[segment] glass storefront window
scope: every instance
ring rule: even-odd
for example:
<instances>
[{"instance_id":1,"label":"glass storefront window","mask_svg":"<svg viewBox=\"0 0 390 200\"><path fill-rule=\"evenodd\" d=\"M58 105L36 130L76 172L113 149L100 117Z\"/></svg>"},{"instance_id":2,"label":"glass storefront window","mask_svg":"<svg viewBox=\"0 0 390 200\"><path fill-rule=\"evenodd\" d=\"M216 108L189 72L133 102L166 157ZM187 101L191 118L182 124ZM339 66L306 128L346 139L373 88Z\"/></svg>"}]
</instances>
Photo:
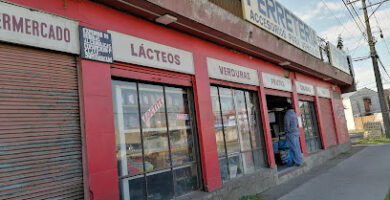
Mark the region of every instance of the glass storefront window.
<instances>
[{"instance_id":1,"label":"glass storefront window","mask_svg":"<svg viewBox=\"0 0 390 200\"><path fill-rule=\"evenodd\" d=\"M304 132L307 151L309 153L317 152L318 150L322 148L320 136L318 126L318 122L317 122L315 106L313 102L305 101L299 101L299 103L301 115Z\"/></svg>"},{"instance_id":2,"label":"glass storefront window","mask_svg":"<svg viewBox=\"0 0 390 200\"><path fill-rule=\"evenodd\" d=\"M255 170L265 166L265 151L262 138L262 129L260 129L261 121L259 113L257 96L255 92L251 92L242 90L221 87L215 86L211 86L211 94L214 117L214 125L215 129L219 160L221 179L224 181L246 174L253 173Z\"/></svg>"},{"instance_id":3,"label":"glass storefront window","mask_svg":"<svg viewBox=\"0 0 390 200\"><path fill-rule=\"evenodd\" d=\"M112 81L113 89L115 122L116 134L118 168L120 180L121 199L127 200L130 199L172 199L176 196L180 196L199 189L199 169L196 155L195 144L195 132L191 102L192 97L189 88L182 88L114 80Z\"/></svg>"}]
</instances>

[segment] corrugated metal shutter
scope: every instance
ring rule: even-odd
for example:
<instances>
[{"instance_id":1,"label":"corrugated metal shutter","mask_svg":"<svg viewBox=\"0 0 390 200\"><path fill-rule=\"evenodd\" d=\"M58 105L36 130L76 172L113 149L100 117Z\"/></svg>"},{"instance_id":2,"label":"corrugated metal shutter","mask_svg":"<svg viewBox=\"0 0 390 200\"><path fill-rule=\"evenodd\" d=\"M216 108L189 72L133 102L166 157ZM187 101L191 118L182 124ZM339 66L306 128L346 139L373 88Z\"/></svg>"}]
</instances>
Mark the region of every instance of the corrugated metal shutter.
<instances>
[{"instance_id":1,"label":"corrugated metal shutter","mask_svg":"<svg viewBox=\"0 0 390 200\"><path fill-rule=\"evenodd\" d=\"M77 72L76 59L70 55L16 46L0 43L0 199L83 199L83 191L80 122Z\"/></svg>"},{"instance_id":2,"label":"corrugated metal shutter","mask_svg":"<svg viewBox=\"0 0 390 200\"><path fill-rule=\"evenodd\" d=\"M335 131L335 127L334 123L333 118L331 103L330 99L323 98L319 98L320 105L321 109L321 118L323 125L324 128L325 126L324 132L325 136L323 137L326 139L326 143L327 147L329 147L337 144L337 140Z\"/></svg>"}]
</instances>

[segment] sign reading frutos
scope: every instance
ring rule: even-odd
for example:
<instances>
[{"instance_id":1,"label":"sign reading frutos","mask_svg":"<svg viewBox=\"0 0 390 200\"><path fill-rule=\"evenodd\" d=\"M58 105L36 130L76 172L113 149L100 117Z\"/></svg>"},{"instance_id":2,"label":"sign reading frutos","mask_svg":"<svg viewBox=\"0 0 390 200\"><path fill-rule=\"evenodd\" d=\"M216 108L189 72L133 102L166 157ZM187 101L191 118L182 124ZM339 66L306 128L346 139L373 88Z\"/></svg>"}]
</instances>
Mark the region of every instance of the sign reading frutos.
<instances>
[{"instance_id":1,"label":"sign reading frutos","mask_svg":"<svg viewBox=\"0 0 390 200\"><path fill-rule=\"evenodd\" d=\"M4 2L0 2L0 41L4 41L14 43L59 51L77 54L79 53L78 22L60 17L58 16L30 9Z\"/></svg>"},{"instance_id":2,"label":"sign reading frutos","mask_svg":"<svg viewBox=\"0 0 390 200\"><path fill-rule=\"evenodd\" d=\"M286 41L308 53L320 59L320 53L317 38L316 32L291 12L275 0L241 0L245 19L252 23Z\"/></svg>"}]
</instances>

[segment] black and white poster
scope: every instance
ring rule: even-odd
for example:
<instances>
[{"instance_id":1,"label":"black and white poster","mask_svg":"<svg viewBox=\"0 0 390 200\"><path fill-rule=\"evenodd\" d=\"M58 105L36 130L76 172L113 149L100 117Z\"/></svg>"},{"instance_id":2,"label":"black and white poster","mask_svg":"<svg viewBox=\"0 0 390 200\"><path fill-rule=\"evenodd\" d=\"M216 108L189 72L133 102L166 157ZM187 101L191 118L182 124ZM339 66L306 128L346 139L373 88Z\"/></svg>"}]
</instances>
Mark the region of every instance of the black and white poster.
<instances>
[{"instance_id":1,"label":"black and white poster","mask_svg":"<svg viewBox=\"0 0 390 200\"><path fill-rule=\"evenodd\" d=\"M86 27L82 26L79 26L80 34L80 41L81 57L87 59L99 61L103 62L112 63L113 61L112 45L111 34L106 32L104 32Z\"/></svg>"}]
</instances>

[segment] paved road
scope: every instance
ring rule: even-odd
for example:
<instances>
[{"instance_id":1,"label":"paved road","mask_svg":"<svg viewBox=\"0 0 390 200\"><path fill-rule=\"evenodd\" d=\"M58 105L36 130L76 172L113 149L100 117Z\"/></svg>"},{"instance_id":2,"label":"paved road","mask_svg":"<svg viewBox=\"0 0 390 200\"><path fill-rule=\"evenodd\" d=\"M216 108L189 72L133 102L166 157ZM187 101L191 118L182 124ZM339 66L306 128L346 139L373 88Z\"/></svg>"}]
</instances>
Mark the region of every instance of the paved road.
<instances>
[{"instance_id":1,"label":"paved road","mask_svg":"<svg viewBox=\"0 0 390 200\"><path fill-rule=\"evenodd\" d=\"M390 144L385 145L369 146L359 151L350 157L338 163L331 168L324 171L317 176L313 177L299 186L297 186L283 196L278 199L281 200L383 200L390 187ZM293 180L288 182L288 184L295 184Z\"/></svg>"}]
</instances>

